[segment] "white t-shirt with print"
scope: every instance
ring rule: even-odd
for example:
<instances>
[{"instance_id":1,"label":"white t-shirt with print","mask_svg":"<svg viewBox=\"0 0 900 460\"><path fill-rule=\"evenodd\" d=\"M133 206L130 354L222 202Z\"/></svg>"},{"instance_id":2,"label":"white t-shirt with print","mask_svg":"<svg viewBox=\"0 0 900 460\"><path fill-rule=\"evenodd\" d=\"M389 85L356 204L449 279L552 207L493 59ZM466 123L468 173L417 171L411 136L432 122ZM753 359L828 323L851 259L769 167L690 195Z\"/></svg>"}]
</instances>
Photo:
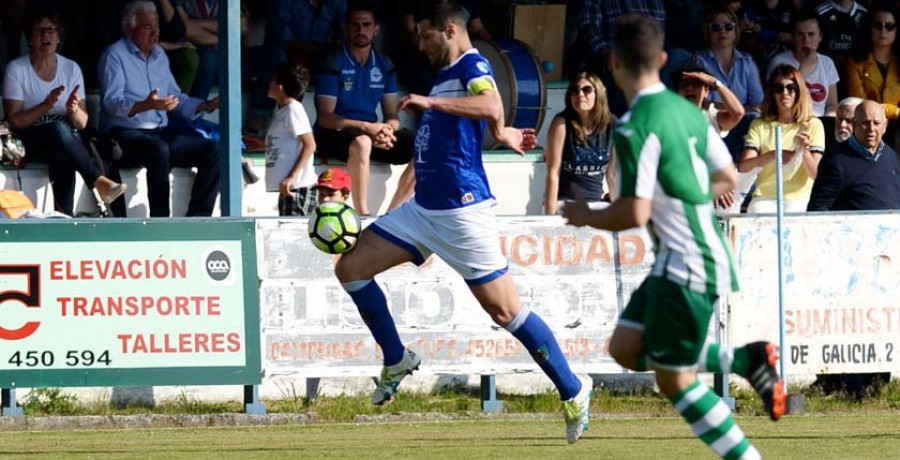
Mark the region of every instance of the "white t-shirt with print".
<instances>
[{"instance_id":1,"label":"white t-shirt with print","mask_svg":"<svg viewBox=\"0 0 900 460\"><path fill-rule=\"evenodd\" d=\"M840 78L835 65L831 58L820 53L818 53L817 65L810 75L803 75L810 93L813 106L813 114L818 117L822 117L825 113L829 87L839 82ZM767 71L767 80L778 65L787 64L799 69L800 64L795 58L791 51L785 51L774 56L769 63Z\"/></svg>"},{"instance_id":2,"label":"white t-shirt with print","mask_svg":"<svg viewBox=\"0 0 900 460\"><path fill-rule=\"evenodd\" d=\"M284 107L278 108L269 126L266 137L266 182L267 192L279 192L281 181L289 175L299 159L303 144L299 136L311 133L311 126L307 115L300 101L293 100ZM313 187L317 180L313 164L313 155L303 167L292 188Z\"/></svg>"},{"instance_id":3,"label":"white t-shirt with print","mask_svg":"<svg viewBox=\"0 0 900 460\"><path fill-rule=\"evenodd\" d=\"M23 101L23 110L27 110L43 103L51 91L61 86L66 87L59 99L47 115L67 116L66 102L77 85L80 99L85 99L83 75L80 68L76 62L57 54L58 65L56 74L52 81L48 82L41 79L35 71L28 56L22 56L8 63L5 73L3 85L3 99Z\"/></svg>"}]
</instances>

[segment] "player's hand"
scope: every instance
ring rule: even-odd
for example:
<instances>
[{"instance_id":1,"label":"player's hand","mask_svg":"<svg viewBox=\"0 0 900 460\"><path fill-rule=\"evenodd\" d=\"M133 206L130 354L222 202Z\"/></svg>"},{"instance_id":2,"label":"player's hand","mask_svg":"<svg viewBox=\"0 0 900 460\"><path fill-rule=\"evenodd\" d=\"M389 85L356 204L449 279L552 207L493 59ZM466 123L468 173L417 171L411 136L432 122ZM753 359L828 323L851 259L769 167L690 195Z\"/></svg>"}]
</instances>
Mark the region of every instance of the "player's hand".
<instances>
[{"instance_id":1,"label":"player's hand","mask_svg":"<svg viewBox=\"0 0 900 460\"><path fill-rule=\"evenodd\" d=\"M519 154L524 156L526 150L531 150L535 148L536 140L534 130L529 128L521 129L513 127L502 127L499 132L499 136L495 134L495 140L499 142L503 145Z\"/></svg>"},{"instance_id":2,"label":"player's hand","mask_svg":"<svg viewBox=\"0 0 900 460\"><path fill-rule=\"evenodd\" d=\"M47 96L44 101L47 106L52 109L60 99L65 89L65 86L60 86L53 89Z\"/></svg>"},{"instance_id":3,"label":"player's hand","mask_svg":"<svg viewBox=\"0 0 900 460\"><path fill-rule=\"evenodd\" d=\"M68 98L66 104L67 112L70 114L75 112L79 106L81 100L78 94L78 90L80 89L80 85L76 85L76 86L71 93Z\"/></svg>"},{"instance_id":4,"label":"player's hand","mask_svg":"<svg viewBox=\"0 0 900 460\"><path fill-rule=\"evenodd\" d=\"M576 198L574 201L567 200L562 203L561 214L566 221L568 225L579 227L588 225L591 211L579 187L576 186L572 188Z\"/></svg>"},{"instance_id":5,"label":"player's hand","mask_svg":"<svg viewBox=\"0 0 900 460\"><path fill-rule=\"evenodd\" d=\"M426 110L431 108L431 98L416 94L409 94L400 100L398 106L398 110L421 111Z\"/></svg>"}]
</instances>

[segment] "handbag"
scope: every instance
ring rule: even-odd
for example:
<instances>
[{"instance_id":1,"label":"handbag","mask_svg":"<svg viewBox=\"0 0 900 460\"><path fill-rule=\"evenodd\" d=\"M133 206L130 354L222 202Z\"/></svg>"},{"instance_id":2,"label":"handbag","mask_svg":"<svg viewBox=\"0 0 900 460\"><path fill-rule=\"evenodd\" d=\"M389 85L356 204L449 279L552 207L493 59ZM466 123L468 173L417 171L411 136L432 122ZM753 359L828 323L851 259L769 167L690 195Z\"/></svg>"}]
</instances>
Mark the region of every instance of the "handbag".
<instances>
[{"instance_id":1,"label":"handbag","mask_svg":"<svg viewBox=\"0 0 900 460\"><path fill-rule=\"evenodd\" d=\"M21 140L11 131L8 122L2 122L0 125L0 145L2 145L2 154L0 154L0 162L5 165L13 166L21 170L25 165L25 156L26 152Z\"/></svg>"}]
</instances>

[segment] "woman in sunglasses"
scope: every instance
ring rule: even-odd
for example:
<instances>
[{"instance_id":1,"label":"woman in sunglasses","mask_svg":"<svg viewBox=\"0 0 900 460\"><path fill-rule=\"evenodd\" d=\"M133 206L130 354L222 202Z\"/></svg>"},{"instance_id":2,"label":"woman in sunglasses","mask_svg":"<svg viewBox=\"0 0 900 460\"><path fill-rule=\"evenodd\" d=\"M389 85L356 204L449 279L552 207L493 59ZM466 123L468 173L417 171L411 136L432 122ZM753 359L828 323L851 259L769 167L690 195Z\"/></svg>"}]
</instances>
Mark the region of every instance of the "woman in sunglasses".
<instances>
[{"instance_id":1,"label":"woman in sunglasses","mask_svg":"<svg viewBox=\"0 0 900 460\"><path fill-rule=\"evenodd\" d=\"M609 168L612 157L612 129L614 118L608 106L606 88L597 76L587 71L576 75L571 81L565 101L565 109L553 119L548 134L546 156L547 174L546 178L544 207L547 214L556 214L561 200L575 200L579 191L585 199L596 207L601 207L605 194L603 183L605 177L610 188L614 188L614 179Z\"/></svg>"},{"instance_id":2,"label":"woman in sunglasses","mask_svg":"<svg viewBox=\"0 0 900 460\"><path fill-rule=\"evenodd\" d=\"M731 11L727 9L718 9L710 12L705 23L703 32L709 49L697 53L694 60L734 92L745 108L747 112L758 111L764 96L758 68L749 54L736 49L736 44L739 43L740 35L737 16ZM712 100L718 103L722 101L718 95L712 94Z\"/></svg>"},{"instance_id":3,"label":"woman in sunglasses","mask_svg":"<svg viewBox=\"0 0 900 460\"><path fill-rule=\"evenodd\" d=\"M44 7L33 7L27 11L23 22L29 53L10 62L5 71L3 86L4 109L9 123L20 135L27 152L26 160L47 164L53 192L55 211L74 216L75 171L79 172L87 186L95 189L103 201L108 204L118 198L126 190L126 185L115 182L105 176L83 143L81 131L88 126L88 113L86 108L83 75L77 63L58 54L60 42L60 18L54 10Z\"/></svg>"},{"instance_id":4,"label":"woman in sunglasses","mask_svg":"<svg viewBox=\"0 0 900 460\"><path fill-rule=\"evenodd\" d=\"M817 52L820 43L822 39L822 29L819 18L814 11L808 11L799 16L794 26L793 40L793 49L778 54L769 62L767 75L771 75L773 69L782 64L789 64L800 70L806 80L813 106L813 114L818 117L836 117L838 103L837 84L840 78L833 60L829 57Z\"/></svg>"},{"instance_id":5,"label":"woman in sunglasses","mask_svg":"<svg viewBox=\"0 0 900 460\"><path fill-rule=\"evenodd\" d=\"M782 129L782 147L784 210L790 212L804 212L806 208L824 149L825 141L824 129L821 121L813 115L809 91L800 71L787 63L774 68L768 80L762 116L751 123L739 168L740 173L758 172L755 191L748 209L750 213L776 212L775 130L779 125Z\"/></svg>"},{"instance_id":6,"label":"woman in sunglasses","mask_svg":"<svg viewBox=\"0 0 900 460\"><path fill-rule=\"evenodd\" d=\"M853 59L849 60L845 74L848 95L883 103L888 120L896 120L900 114L900 67L898 67L899 46L897 38L897 21L900 17L894 8L886 4L877 4L872 10L859 42L859 46L854 52Z\"/></svg>"}]
</instances>

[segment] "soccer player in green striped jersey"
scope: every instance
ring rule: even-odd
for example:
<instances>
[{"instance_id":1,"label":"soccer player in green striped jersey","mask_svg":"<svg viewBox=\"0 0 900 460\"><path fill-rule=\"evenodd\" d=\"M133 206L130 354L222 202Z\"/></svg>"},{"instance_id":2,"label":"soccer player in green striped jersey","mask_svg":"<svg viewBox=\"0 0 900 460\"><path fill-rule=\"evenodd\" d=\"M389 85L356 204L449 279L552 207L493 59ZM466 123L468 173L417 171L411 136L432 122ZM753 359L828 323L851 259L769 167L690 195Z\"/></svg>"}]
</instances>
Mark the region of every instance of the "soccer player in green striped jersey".
<instances>
[{"instance_id":1,"label":"soccer player in green striped jersey","mask_svg":"<svg viewBox=\"0 0 900 460\"><path fill-rule=\"evenodd\" d=\"M713 200L737 186L737 174L727 148L696 106L662 86L658 72L666 60L660 24L653 18L626 14L617 21L615 44L611 59L612 73L631 105L614 130L619 191L618 199L604 210L590 210L582 198L564 206L563 214L570 224L615 231L646 225L654 241L656 260L648 277L634 293L621 316L610 343L610 354L624 367L638 371L654 369L659 387L691 426L694 433L720 456L727 459L756 459L761 457L736 424L729 409L711 389L697 381L697 371L741 374L759 392L773 421L784 413L785 396L782 382L774 366L778 357L774 345L761 341L734 349L705 341L715 301L722 295L739 289L733 259L715 215Z\"/></svg>"}]
</instances>

